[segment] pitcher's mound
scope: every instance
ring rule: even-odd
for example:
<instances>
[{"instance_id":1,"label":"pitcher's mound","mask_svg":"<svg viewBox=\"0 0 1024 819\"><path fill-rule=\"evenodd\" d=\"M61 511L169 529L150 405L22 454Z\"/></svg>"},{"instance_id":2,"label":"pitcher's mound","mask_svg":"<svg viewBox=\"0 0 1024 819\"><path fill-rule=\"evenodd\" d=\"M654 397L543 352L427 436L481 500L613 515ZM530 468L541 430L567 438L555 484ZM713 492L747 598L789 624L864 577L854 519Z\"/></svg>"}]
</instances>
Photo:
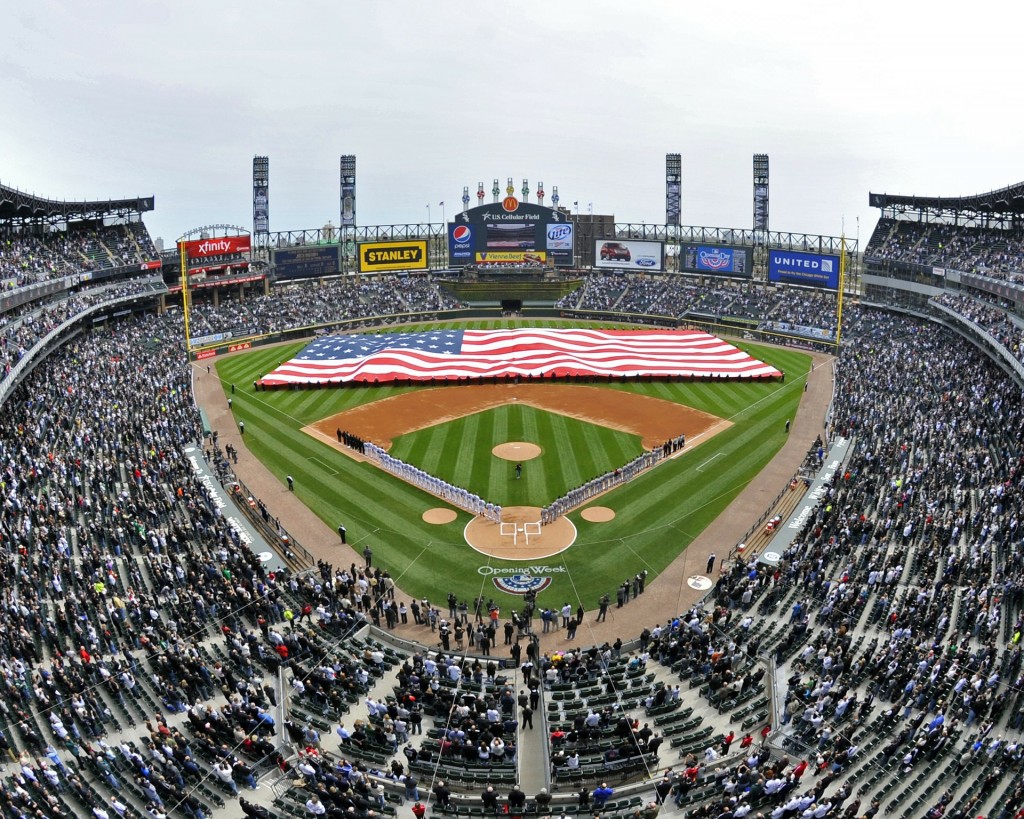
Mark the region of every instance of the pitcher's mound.
<instances>
[{"instance_id":1,"label":"pitcher's mound","mask_svg":"<svg viewBox=\"0 0 1024 819\"><path fill-rule=\"evenodd\" d=\"M424 522L437 525L447 524L453 522L457 517L457 513L453 510L449 508L433 508L426 511L421 515Z\"/></svg>"},{"instance_id":2,"label":"pitcher's mound","mask_svg":"<svg viewBox=\"0 0 1024 819\"><path fill-rule=\"evenodd\" d=\"M535 458L541 455L542 451L541 447L535 444L527 442L507 442L495 446L492 450L492 454L499 458L514 462L525 461Z\"/></svg>"},{"instance_id":3,"label":"pitcher's mound","mask_svg":"<svg viewBox=\"0 0 1024 819\"><path fill-rule=\"evenodd\" d=\"M594 506L584 509L581 513L581 517L585 520L598 523L612 521L615 517L615 511L610 508L601 506Z\"/></svg>"},{"instance_id":4,"label":"pitcher's mound","mask_svg":"<svg viewBox=\"0 0 1024 819\"><path fill-rule=\"evenodd\" d=\"M467 543L478 552L502 560L534 560L553 556L569 548L576 539L577 531L573 523L563 516L551 523L540 527L540 535L536 534L536 522L540 520L541 509L537 507L518 506L503 508L502 515L506 535L501 535L502 525L482 517L476 517L467 524L464 533ZM518 529L514 539L510 527L514 526ZM529 544L524 529L529 528Z\"/></svg>"}]
</instances>

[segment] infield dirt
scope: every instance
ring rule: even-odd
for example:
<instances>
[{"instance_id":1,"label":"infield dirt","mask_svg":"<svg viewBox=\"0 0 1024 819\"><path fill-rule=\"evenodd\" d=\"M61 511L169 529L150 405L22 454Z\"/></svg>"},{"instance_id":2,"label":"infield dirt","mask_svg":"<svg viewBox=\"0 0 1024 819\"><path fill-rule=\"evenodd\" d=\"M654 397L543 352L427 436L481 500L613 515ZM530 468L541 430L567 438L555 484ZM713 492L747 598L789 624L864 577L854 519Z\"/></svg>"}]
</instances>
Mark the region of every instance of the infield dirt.
<instances>
[{"instance_id":1,"label":"infield dirt","mask_svg":"<svg viewBox=\"0 0 1024 819\"><path fill-rule=\"evenodd\" d=\"M390 397L330 416L304 428L307 433L325 441L336 442L336 430L341 429L388 450L393 439L401 435L515 402L639 436L644 449L652 449L681 434L686 436L688 447L727 428L731 423L710 414L666 400L600 387L558 384L510 384L506 385L465 385L425 389Z\"/></svg>"}]
</instances>

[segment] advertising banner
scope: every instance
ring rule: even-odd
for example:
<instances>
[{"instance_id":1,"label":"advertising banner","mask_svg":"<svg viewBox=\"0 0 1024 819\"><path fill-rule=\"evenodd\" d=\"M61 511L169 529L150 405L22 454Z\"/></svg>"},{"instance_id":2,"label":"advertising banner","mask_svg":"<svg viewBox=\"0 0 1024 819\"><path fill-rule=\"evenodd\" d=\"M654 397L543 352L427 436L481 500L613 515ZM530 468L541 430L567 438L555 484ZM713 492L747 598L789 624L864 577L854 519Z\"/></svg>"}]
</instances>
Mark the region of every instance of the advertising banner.
<instances>
[{"instance_id":1,"label":"advertising banner","mask_svg":"<svg viewBox=\"0 0 1024 819\"><path fill-rule=\"evenodd\" d=\"M753 195L753 229L756 231L768 231L768 197L769 195L768 186L764 184L755 184Z\"/></svg>"},{"instance_id":2,"label":"advertising banner","mask_svg":"<svg viewBox=\"0 0 1024 819\"><path fill-rule=\"evenodd\" d=\"M448 228L448 239L449 259L450 263L461 261L467 263L473 261L474 234L475 226L467 224L459 224L449 223Z\"/></svg>"},{"instance_id":3,"label":"advertising banner","mask_svg":"<svg viewBox=\"0 0 1024 819\"><path fill-rule=\"evenodd\" d=\"M276 277L285 279L304 278L313 278L335 274L340 271L338 245L324 245L273 250L273 261Z\"/></svg>"},{"instance_id":4,"label":"advertising banner","mask_svg":"<svg viewBox=\"0 0 1024 819\"><path fill-rule=\"evenodd\" d=\"M397 270L424 270L428 268L427 245L426 240L408 240L402 241L360 243L357 250L360 272L366 273Z\"/></svg>"},{"instance_id":5,"label":"advertising banner","mask_svg":"<svg viewBox=\"0 0 1024 819\"><path fill-rule=\"evenodd\" d=\"M777 250L771 249L769 253L768 276L769 281L834 289L839 288L840 257L806 252Z\"/></svg>"},{"instance_id":6,"label":"advertising banner","mask_svg":"<svg viewBox=\"0 0 1024 819\"><path fill-rule=\"evenodd\" d=\"M251 251L251 237L247 235L227 237L218 237L191 241L185 243L185 247L187 258L191 259L247 253Z\"/></svg>"},{"instance_id":7,"label":"advertising banner","mask_svg":"<svg viewBox=\"0 0 1024 819\"><path fill-rule=\"evenodd\" d=\"M488 251L475 253L475 260L477 264L507 264L530 265L542 264L546 261L547 255L544 251Z\"/></svg>"},{"instance_id":8,"label":"advertising banner","mask_svg":"<svg viewBox=\"0 0 1024 819\"><path fill-rule=\"evenodd\" d=\"M341 155L339 164L340 180L340 226L345 227L354 227L356 223L356 155Z\"/></svg>"},{"instance_id":9,"label":"advertising banner","mask_svg":"<svg viewBox=\"0 0 1024 819\"><path fill-rule=\"evenodd\" d=\"M680 271L748 278L752 277L753 259L753 249L749 247L712 245L703 245L692 243L682 243L680 253Z\"/></svg>"},{"instance_id":10,"label":"advertising banner","mask_svg":"<svg viewBox=\"0 0 1024 819\"><path fill-rule=\"evenodd\" d=\"M546 225L546 250L551 251L557 251L559 250L572 252L574 245L574 231L572 223L558 223Z\"/></svg>"},{"instance_id":11,"label":"advertising banner","mask_svg":"<svg viewBox=\"0 0 1024 819\"><path fill-rule=\"evenodd\" d=\"M681 184L677 181L669 181L666 185L666 224L679 225L680 221L681 199Z\"/></svg>"},{"instance_id":12,"label":"advertising banner","mask_svg":"<svg viewBox=\"0 0 1024 819\"><path fill-rule=\"evenodd\" d=\"M259 233L266 233L269 229L268 200L268 188L262 187L258 187L254 189L254 232Z\"/></svg>"},{"instance_id":13,"label":"advertising banner","mask_svg":"<svg viewBox=\"0 0 1024 819\"><path fill-rule=\"evenodd\" d=\"M599 239L595 241L594 267L598 268L613 269L632 269L656 272L663 270L664 264L664 246L663 242L631 240L609 241Z\"/></svg>"}]
</instances>

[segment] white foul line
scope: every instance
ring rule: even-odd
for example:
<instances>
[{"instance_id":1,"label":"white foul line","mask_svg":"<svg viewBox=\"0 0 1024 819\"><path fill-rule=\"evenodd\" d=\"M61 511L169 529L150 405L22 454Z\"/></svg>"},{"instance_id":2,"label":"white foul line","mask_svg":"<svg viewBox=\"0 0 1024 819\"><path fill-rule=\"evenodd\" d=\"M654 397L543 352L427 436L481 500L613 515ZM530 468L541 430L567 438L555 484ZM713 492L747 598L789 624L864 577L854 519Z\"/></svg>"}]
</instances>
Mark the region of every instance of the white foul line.
<instances>
[{"instance_id":1,"label":"white foul line","mask_svg":"<svg viewBox=\"0 0 1024 819\"><path fill-rule=\"evenodd\" d=\"M723 453L720 451L703 463L698 467L697 466L697 471L701 471L703 468L705 466L718 457Z\"/></svg>"}]
</instances>

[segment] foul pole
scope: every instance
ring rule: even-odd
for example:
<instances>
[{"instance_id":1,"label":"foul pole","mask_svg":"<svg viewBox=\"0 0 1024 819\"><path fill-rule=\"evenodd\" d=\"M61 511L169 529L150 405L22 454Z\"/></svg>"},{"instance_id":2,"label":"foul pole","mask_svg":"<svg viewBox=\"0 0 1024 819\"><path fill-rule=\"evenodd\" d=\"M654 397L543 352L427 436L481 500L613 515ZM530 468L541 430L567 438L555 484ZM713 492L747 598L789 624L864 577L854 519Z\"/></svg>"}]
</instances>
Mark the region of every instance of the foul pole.
<instances>
[{"instance_id":1,"label":"foul pole","mask_svg":"<svg viewBox=\"0 0 1024 819\"><path fill-rule=\"evenodd\" d=\"M184 320L184 327L186 351L186 355L189 356L191 347L190 334L190 303L188 288L186 242L183 240L178 242L180 262L180 270L182 290L182 301Z\"/></svg>"},{"instance_id":2,"label":"foul pole","mask_svg":"<svg viewBox=\"0 0 1024 819\"><path fill-rule=\"evenodd\" d=\"M835 342L837 354L840 348L842 327L843 305L845 283L846 251L845 234L841 238L841 250L839 274L839 281L837 307L837 323L836 342Z\"/></svg>"}]
</instances>

